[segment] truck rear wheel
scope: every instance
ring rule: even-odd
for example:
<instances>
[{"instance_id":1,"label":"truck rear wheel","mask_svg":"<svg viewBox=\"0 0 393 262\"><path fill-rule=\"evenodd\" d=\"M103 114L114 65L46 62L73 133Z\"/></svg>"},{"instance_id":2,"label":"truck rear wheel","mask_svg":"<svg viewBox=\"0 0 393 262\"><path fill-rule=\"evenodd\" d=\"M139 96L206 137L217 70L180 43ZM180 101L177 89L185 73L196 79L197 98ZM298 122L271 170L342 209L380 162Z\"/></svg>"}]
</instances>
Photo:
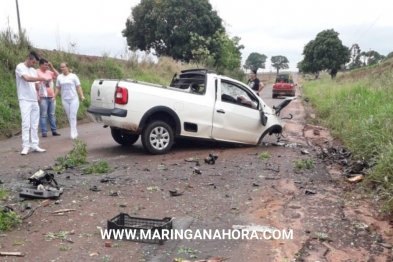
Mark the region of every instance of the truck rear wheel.
<instances>
[{"instance_id":1,"label":"truck rear wheel","mask_svg":"<svg viewBox=\"0 0 393 262\"><path fill-rule=\"evenodd\" d=\"M131 134L123 133L122 130L114 128L111 128L111 134L114 140L119 144L125 146L130 146L134 144L139 138L139 135L135 134Z\"/></svg>"},{"instance_id":2,"label":"truck rear wheel","mask_svg":"<svg viewBox=\"0 0 393 262\"><path fill-rule=\"evenodd\" d=\"M147 125L144 129L142 133L142 145L149 153L154 154L164 154L168 152L171 148L173 144L174 140L173 130L166 122L160 121L153 121Z\"/></svg>"}]
</instances>

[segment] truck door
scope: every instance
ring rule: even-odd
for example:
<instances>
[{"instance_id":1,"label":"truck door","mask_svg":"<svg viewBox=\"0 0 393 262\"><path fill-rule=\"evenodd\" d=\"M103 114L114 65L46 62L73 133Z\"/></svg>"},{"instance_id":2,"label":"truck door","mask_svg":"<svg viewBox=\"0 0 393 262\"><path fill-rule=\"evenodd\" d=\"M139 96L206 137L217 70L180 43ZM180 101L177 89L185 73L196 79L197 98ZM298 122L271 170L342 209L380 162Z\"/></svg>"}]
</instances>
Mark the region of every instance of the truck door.
<instances>
[{"instance_id":1,"label":"truck door","mask_svg":"<svg viewBox=\"0 0 393 262\"><path fill-rule=\"evenodd\" d=\"M261 123L260 118L260 113L258 109L258 100L250 91L240 84L221 79L218 79L217 88L217 97L213 114L213 123L212 138L217 140L235 142L255 144L258 140L265 128ZM244 96L252 101L256 104L256 108L252 108L252 106L241 103L238 99L239 96Z\"/></svg>"}]
</instances>

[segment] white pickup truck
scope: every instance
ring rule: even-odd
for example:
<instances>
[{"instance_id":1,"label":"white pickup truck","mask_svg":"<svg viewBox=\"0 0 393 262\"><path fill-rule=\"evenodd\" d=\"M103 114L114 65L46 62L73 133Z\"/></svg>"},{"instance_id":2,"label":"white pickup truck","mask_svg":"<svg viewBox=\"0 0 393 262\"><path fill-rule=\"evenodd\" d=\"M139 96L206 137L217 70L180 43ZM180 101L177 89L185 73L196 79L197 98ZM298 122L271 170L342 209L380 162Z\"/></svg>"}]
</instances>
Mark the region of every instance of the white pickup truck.
<instances>
[{"instance_id":1,"label":"white pickup truck","mask_svg":"<svg viewBox=\"0 0 393 262\"><path fill-rule=\"evenodd\" d=\"M92 122L101 123L106 127L110 126L112 138L118 143L125 146L133 145L140 137L143 146L150 154L165 154L170 150L175 140L179 138L200 139L244 144L257 145L261 142L265 135L281 134L284 124L279 115L281 110L295 98L284 99L281 104L276 107L271 108L245 84L238 81L211 71L202 69L182 70L178 77L176 73L169 86L165 86L131 80L109 80L103 79L94 81L91 88L91 105L87 111Z\"/></svg>"}]
</instances>

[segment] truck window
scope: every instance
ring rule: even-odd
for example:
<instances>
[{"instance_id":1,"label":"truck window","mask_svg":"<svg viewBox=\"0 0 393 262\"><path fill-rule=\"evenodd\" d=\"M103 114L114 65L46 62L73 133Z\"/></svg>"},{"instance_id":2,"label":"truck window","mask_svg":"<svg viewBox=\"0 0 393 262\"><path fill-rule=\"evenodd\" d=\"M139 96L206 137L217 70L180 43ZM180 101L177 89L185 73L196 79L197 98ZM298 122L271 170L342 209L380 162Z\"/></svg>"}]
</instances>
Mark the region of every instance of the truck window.
<instances>
[{"instance_id":1,"label":"truck window","mask_svg":"<svg viewBox=\"0 0 393 262\"><path fill-rule=\"evenodd\" d=\"M232 103L241 106L249 107L254 109L258 108L258 101L252 96L243 88L234 83L222 81L221 84L221 101L223 102ZM245 101L248 100L249 102Z\"/></svg>"},{"instance_id":2,"label":"truck window","mask_svg":"<svg viewBox=\"0 0 393 262\"><path fill-rule=\"evenodd\" d=\"M204 95L206 91L205 84L206 80L205 79L205 75L201 74L197 74L185 73L187 74L182 74L177 78L173 79L173 80L170 86L176 88L195 94L202 95Z\"/></svg>"}]
</instances>

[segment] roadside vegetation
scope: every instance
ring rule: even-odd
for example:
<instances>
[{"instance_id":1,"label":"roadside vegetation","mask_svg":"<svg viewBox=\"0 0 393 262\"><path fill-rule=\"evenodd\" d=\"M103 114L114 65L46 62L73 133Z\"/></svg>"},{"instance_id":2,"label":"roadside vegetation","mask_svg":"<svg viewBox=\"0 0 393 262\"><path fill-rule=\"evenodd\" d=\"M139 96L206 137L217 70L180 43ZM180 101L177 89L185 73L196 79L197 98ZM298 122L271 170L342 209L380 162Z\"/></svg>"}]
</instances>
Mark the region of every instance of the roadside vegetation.
<instances>
[{"instance_id":1,"label":"roadside vegetation","mask_svg":"<svg viewBox=\"0 0 393 262\"><path fill-rule=\"evenodd\" d=\"M308 81L303 84L303 92L316 111L319 123L330 128L333 136L340 139L357 160L364 158L371 167L367 171L365 182L373 185L377 190L372 194L378 194L379 198L386 200L386 207L393 210L393 138L392 134L393 126L393 59L388 59L380 64L368 67L363 67L341 75L335 80L323 79L315 81Z\"/></svg>"},{"instance_id":2,"label":"roadside vegetation","mask_svg":"<svg viewBox=\"0 0 393 262\"><path fill-rule=\"evenodd\" d=\"M8 199L8 195L9 196L7 191L3 189L0 189L0 233L4 231L8 231L20 225L21 225L22 221L21 217L11 209L7 207L3 206L4 202Z\"/></svg>"}]
</instances>

